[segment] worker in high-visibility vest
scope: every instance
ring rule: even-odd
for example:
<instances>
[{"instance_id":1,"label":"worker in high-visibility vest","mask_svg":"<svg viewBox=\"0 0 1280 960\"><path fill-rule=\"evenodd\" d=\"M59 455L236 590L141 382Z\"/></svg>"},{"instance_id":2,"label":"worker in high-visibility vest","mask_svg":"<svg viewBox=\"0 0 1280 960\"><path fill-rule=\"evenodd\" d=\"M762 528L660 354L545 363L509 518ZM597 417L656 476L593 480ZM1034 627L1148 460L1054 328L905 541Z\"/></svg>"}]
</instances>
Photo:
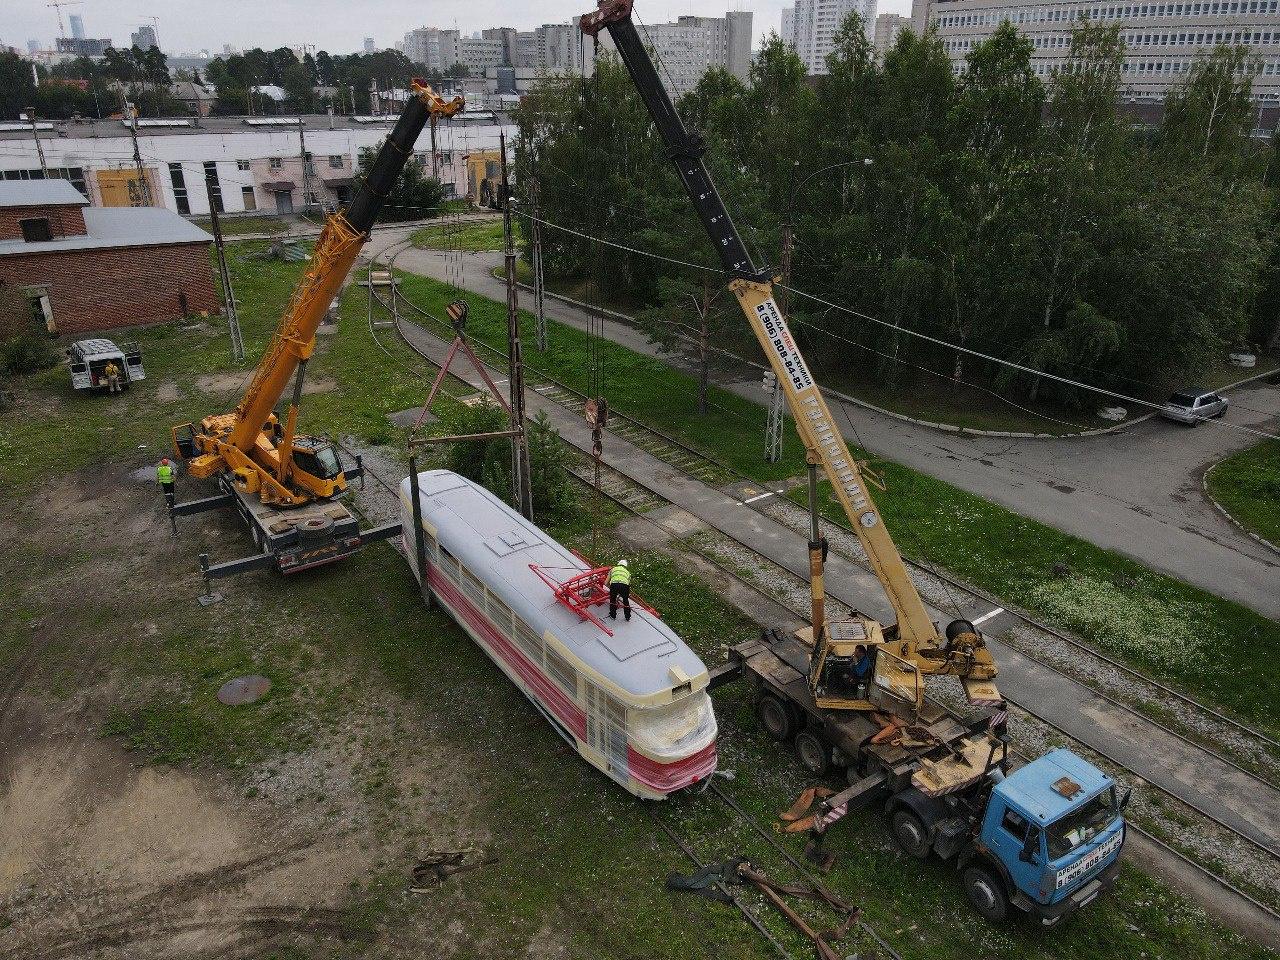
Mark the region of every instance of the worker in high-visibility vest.
<instances>
[{"instance_id":1,"label":"worker in high-visibility vest","mask_svg":"<svg viewBox=\"0 0 1280 960\"><path fill-rule=\"evenodd\" d=\"M609 594L610 618L616 620L619 599L622 604L626 621L631 620L631 609L629 600L631 577L627 560L623 559L610 570L607 581L609 588Z\"/></svg>"},{"instance_id":2,"label":"worker in high-visibility vest","mask_svg":"<svg viewBox=\"0 0 1280 960\"><path fill-rule=\"evenodd\" d=\"M168 458L163 458L157 469L157 479L164 493L166 506L170 507L174 506L174 469Z\"/></svg>"}]
</instances>

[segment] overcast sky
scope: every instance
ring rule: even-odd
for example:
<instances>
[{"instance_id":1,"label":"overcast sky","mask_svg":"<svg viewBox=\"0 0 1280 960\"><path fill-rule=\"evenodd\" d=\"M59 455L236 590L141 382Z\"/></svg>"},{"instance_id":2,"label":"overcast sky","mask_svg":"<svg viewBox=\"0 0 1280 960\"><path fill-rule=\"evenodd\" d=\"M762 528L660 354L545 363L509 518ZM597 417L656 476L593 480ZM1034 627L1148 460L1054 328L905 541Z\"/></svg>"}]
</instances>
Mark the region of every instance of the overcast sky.
<instances>
[{"instance_id":1,"label":"overcast sky","mask_svg":"<svg viewBox=\"0 0 1280 960\"><path fill-rule=\"evenodd\" d=\"M111 39L118 46L128 46L130 34L151 15L159 16L158 33L162 49L171 56L206 49L217 55L228 42L241 49L259 46L267 49L308 43L337 54L360 50L363 36L372 36L379 48L392 46L409 29L423 25L459 29L465 33L504 25L526 30L544 23L563 22L592 8L594 0L536 0L530 4L490 0L276 0L85 0L62 8L64 20L74 13L82 16L87 37ZM643 23L665 22L683 14L722 15L726 9L751 10L757 39L779 26L783 0L637 0L636 10ZM27 39L38 39L47 49L58 34L57 11L45 6L45 0L8 3L0 21L0 43L25 50ZM910 0L880 0L877 12L910 13Z\"/></svg>"}]
</instances>

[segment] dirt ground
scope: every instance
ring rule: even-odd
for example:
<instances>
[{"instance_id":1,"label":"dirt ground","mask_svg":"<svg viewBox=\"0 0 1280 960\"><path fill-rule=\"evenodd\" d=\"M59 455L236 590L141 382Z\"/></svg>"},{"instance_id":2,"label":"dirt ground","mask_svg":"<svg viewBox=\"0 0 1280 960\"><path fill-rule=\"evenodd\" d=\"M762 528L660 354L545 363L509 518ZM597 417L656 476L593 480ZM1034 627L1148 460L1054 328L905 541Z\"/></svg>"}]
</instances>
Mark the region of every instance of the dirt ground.
<instances>
[{"instance_id":1,"label":"dirt ground","mask_svg":"<svg viewBox=\"0 0 1280 960\"><path fill-rule=\"evenodd\" d=\"M445 801L478 788L477 777L467 765L419 740L412 750L395 748L404 724L420 723L411 706L372 683L358 685L340 737L322 740L249 769L153 764L102 731L123 690L136 680L129 666L161 632L165 615L189 618L199 592L191 529L171 540L148 462L136 467L114 466L49 486L20 505L23 521L0 534L0 548L11 558L27 554L22 607L39 613L11 643L20 650L0 684L0 955L42 960L61 958L313 956L317 950L363 954L374 931L350 912L367 894L367 878L381 866L397 864L406 875L413 858L380 820L358 769L368 742L386 743L401 820L428 826L422 844L450 849L486 843L487 831ZM379 933L378 956L418 956L434 940L432 955L449 955L458 940L428 923L389 939ZM216 515L205 515L203 536L243 551L243 531ZM256 602L252 591L230 587L214 615L228 617ZM37 527L60 531L44 552L33 551L23 535ZM93 550L104 540L137 544L139 549ZM111 617L81 616L91 610L110 609ZM222 678L209 678L210 697Z\"/></svg>"}]
</instances>

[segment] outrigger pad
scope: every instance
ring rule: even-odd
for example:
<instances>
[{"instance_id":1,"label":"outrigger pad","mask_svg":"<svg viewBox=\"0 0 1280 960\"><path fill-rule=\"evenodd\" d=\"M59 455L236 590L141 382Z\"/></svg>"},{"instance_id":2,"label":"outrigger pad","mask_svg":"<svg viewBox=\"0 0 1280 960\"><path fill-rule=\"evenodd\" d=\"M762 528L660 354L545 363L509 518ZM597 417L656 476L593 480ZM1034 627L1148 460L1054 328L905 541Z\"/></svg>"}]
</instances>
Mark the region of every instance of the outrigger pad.
<instances>
[{"instance_id":1,"label":"outrigger pad","mask_svg":"<svg viewBox=\"0 0 1280 960\"><path fill-rule=\"evenodd\" d=\"M822 875L829 873L837 859L837 855L823 846L821 836L811 837L802 854L802 859L814 866Z\"/></svg>"}]
</instances>

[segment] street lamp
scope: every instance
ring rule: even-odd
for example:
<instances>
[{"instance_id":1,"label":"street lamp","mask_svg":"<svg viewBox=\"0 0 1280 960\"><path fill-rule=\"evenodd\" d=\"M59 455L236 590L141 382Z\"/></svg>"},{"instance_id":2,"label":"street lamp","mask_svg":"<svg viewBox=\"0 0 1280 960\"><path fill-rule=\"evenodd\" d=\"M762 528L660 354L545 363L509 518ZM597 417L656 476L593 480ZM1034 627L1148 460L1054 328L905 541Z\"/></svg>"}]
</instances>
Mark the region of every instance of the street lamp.
<instances>
[{"instance_id":1,"label":"street lamp","mask_svg":"<svg viewBox=\"0 0 1280 960\"><path fill-rule=\"evenodd\" d=\"M788 314L789 293L788 289L791 279L791 263L793 239L794 203L799 191L811 180L820 174L839 168L858 165L869 166L874 163L873 158L866 157L859 159L832 164L814 171L798 184L795 184L795 175L800 163L799 159L795 161L791 171L786 220L784 226L784 242L782 260L782 287L779 298L781 311L784 317Z\"/></svg>"}]
</instances>

